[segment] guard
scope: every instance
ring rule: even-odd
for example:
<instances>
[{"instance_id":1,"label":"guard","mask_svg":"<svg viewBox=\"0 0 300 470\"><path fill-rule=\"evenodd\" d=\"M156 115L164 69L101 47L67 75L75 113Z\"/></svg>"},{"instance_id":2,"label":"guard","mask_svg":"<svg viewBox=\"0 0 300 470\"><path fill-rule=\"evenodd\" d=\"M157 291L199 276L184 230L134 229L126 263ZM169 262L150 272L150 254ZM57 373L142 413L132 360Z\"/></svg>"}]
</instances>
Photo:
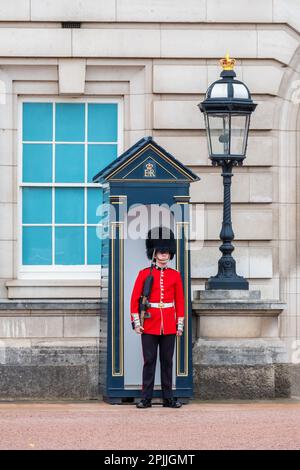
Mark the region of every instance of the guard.
<instances>
[{"instance_id":1,"label":"guard","mask_svg":"<svg viewBox=\"0 0 300 470\"><path fill-rule=\"evenodd\" d=\"M184 324L184 294L181 276L180 272L167 266L168 261L173 258L176 251L176 245L173 232L168 228L160 226L149 230L146 242L147 257L152 260L151 267L140 270L136 279L132 293L130 307L132 324L136 333L141 335L143 355L144 359L143 372L142 400L137 404L137 408L147 408L152 406L152 398L155 376L158 345L160 355L163 407L179 408L183 405L173 397L172 388L172 380L173 358L176 336L182 336ZM145 285L151 286L151 292L145 293ZM143 311L146 304L147 309Z\"/></svg>"}]
</instances>

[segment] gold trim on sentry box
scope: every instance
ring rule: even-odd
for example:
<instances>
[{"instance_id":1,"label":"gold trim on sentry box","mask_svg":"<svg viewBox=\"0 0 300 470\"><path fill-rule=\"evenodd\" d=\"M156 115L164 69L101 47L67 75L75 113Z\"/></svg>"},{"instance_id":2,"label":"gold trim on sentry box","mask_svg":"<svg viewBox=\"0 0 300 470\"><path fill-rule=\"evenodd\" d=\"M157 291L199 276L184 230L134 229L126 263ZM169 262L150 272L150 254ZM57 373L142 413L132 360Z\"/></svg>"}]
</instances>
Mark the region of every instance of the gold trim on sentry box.
<instances>
[{"instance_id":1,"label":"gold trim on sentry box","mask_svg":"<svg viewBox=\"0 0 300 470\"><path fill-rule=\"evenodd\" d=\"M112 317L112 336L111 340L112 348L112 376L119 377L124 375L124 356L123 351L124 347L123 342L123 314L123 270L124 268L123 263L124 249L123 245L124 241L123 236L124 222L118 221L120 222L111 222L111 270L111 283ZM119 229L119 294L119 342L119 371L116 371L115 362L115 340L114 342L115 334L115 324L116 320L115 315L114 289L115 271L115 244L116 238L115 238L117 226Z\"/></svg>"},{"instance_id":2,"label":"gold trim on sentry box","mask_svg":"<svg viewBox=\"0 0 300 470\"><path fill-rule=\"evenodd\" d=\"M189 303L189 284L188 261L188 244L189 222L176 222L176 241L177 245L176 268L180 272L180 266L179 237L181 229L183 226L184 250L184 283L185 303L184 340L184 372L181 372L179 367L180 361L180 343L181 345L180 337L177 337L177 353L176 368L177 376L184 377L188 376L189 371L188 358L188 345L189 313L188 309Z\"/></svg>"},{"instance_id":3,"label":"gold trim on sentry box","mask_svg":"<svg viewBox=\"0 0 300 470\"><path fill-rule=\"evenodd\" d=\"M152 148L153 151L158 154L169 163L173 166L175 166L178 170L180 172L184 174L192 181L194 181L194 179L182 168L173 161L166 156L152 145L153 144L148 144L148 145L135 154L129 159L125 161L122 165L116 168L110 175L107 179L107 181L109 181L115 173L119 172L125 166L129 164L132 160L136 158L142 153L147 150L147 149Z\"/></svg>"}]
</instances>

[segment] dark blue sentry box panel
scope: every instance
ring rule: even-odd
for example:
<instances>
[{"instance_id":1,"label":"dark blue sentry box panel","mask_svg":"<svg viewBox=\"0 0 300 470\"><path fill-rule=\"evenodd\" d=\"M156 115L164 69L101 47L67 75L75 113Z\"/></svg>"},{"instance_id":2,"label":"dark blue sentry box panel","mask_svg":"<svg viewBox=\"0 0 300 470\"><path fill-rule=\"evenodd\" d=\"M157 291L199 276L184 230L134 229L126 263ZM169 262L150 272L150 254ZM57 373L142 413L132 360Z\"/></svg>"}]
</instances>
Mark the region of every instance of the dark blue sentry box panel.
<instances>
[{"instance_id":1,"label":"dark blue sentry box panel","mask_svg":"<svg viewBox=\"0 0 300 470\"><path fill-rule=\"evenodd\" d=\"M190 197L189 192L190 183L198 181L199 177L155 142L150 136L142 139L93 177L93 182L104 184L106 199L114 208L114 220L107 214L107 231L103 230L102 235L103 240L102 251L105 258L102 263L108 267L107 352L107 362L105 382L104 398L111 403L121 403L141 396L141 387L127 387L125 381L126 367L135 367L134 359L132 363L124 362L124 350L127 346L124 336L124 321L130 322L130 318L124 320L124 288L126 281L124 274L124 248L123 223L129 210L132 205L168 205L171 209L175 230L175 236L177 240L176 269L180 271L183 281L185 296L185 331L183 336L177 338L175 361L175 384L174 396L184 399L193 397L192 372L192 333L189 236L189 210L183 210L183 205L188 205ZM154 390L154 397L161 397L161 390ZM127 213L123 209L125 204Z\"/></svg>"}]
</instances>

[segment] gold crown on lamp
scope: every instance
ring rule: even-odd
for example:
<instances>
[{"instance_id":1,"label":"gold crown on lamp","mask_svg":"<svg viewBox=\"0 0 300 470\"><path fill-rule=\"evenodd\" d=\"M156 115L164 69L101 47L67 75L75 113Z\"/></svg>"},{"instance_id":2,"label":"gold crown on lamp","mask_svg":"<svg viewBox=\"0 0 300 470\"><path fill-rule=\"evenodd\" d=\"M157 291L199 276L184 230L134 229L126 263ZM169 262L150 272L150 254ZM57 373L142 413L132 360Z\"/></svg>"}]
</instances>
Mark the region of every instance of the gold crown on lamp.
<instances>
[{"instance_id":1,"label":"gold crown on lamp","mask_svg":"<svg viewBox=\"0 0 300 470\"><path fill-rule=\"evenodd\" d=\"M225 70L233 70L233 69L235 65L236 60L232 58L229 57L229 53L227 53L225 57L226 58L220 59L220 63L224 71Z\"/></svg>"}]
</instances>

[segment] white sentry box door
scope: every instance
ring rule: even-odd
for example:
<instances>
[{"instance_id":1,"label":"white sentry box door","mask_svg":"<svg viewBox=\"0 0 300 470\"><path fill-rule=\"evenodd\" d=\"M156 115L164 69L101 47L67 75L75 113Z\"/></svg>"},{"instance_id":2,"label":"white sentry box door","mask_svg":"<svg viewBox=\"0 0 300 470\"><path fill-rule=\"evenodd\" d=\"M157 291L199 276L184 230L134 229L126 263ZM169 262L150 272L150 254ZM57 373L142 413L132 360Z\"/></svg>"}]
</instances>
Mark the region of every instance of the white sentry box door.
<instances>
[{"instance_id":1,"label":"white sentry box door","mask_svg":"<svg viewBox=\"0 0 300 470\"><path fill-rule=\"evenodd\" d=\"M132 329L130 318L130 299L135 280L139 271L148 266L150 267L150 262L146 255L145 241L148 224L146 219L140 226L145 228L145 233L143 233L143 238L131 239L130 234L124 241L124 389L140 389L142 384L143 355L142 354L141 337L135 333ZM158 350L155 379L155 389L160 389L161 382L160 379L160 372L159 349ZM175 388L176 380L176 351L174 351L173 370L173 388ZM159 205L152 205L151 214L156 213L159 209ZM175 269L176 256L167 265ZM130 216L128 227L130 233L130 224L132 219ZM152 222L150 227L160 225ZM167 210L161 207L160 210L163 213ZM169 210L168 213L168 221L170 219ZM138 211L138 206L134 209ZM156 216L154 220L159 220ZM171 222L173 218L171 215Z\"/></svg>"}]
</instances>

